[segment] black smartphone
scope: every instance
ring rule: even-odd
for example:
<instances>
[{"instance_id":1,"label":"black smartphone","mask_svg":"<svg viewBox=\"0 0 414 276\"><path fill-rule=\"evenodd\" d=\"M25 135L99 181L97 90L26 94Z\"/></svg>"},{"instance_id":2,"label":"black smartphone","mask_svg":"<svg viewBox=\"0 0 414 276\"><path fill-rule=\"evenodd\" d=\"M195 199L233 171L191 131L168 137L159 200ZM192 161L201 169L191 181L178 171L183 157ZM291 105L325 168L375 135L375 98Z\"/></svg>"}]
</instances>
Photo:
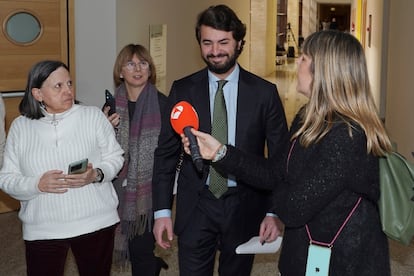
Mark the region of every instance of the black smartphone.
<instances>
[{"instance_id":1,"label":"black smartphone","mask_svg":"<svg viewBox=\"0 0 414 276\"><path fill-rule=\"evenodd\" d=\"M114 113L116 112L115 103L115 99L114 97L109 90L105 90L105 102L104 107L109 106L110 106L110 111L109 109L108 115L110 116Z\"/></svg>"},{"instance_id":2,"label":"black smartphone","mask_svg":"<svg viewBox=\"0 0 414 276\"><path fill-rule=\"evenodd\" d=\"M70 163L69 166L68 170L68 174L78 174L83 173L87 170L88 160L86 157L85 159L84 159Z\"/></svg>"}]
</instances>

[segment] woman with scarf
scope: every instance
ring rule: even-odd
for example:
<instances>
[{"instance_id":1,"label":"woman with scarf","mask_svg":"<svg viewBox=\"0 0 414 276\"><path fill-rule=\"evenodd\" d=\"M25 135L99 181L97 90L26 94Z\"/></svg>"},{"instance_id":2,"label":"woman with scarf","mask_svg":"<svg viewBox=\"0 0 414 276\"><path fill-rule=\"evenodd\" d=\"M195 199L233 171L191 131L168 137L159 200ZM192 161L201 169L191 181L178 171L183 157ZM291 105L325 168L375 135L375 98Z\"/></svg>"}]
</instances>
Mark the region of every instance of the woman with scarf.
<instances>
[{"instance_id":1,"label":"woman with scarf","mask_svg":"<svg viewBox=\"0 0 414 276\"><path fill-rule=\"evenodd\" d=\"M115 242L115 253L116 261L124 265L129 261L132 269L132 275L146 275L150 276L159 275L161 268L167 269L168 265L160 258L154 255L155 242L152 230L153 224L152 197L152 183L153 153L157 145L161 121L161 112L166 102L166 96L159 92L155 86L156 78L156 72L154 63L147 49L141 45L128 44L121 50L115 62L113 76L116 89L115 94L116 112L107 118L117 130L117 139L125 153L125 161L122 169L114 183L120 202L118 210L121 222L116 231ZM104 113L108 114L110 107L104 107Z\"/></svg>"}]
</instances>

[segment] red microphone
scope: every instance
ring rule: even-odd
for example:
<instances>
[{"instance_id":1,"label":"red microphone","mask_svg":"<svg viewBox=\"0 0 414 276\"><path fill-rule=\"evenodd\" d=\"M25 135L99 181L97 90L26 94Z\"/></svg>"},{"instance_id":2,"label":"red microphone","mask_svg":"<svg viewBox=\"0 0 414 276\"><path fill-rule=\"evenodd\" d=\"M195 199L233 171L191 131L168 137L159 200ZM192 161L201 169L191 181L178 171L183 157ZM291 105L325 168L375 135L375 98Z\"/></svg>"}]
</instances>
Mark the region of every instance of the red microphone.
<instances>
[{"instance_id":1,"label":"red microphone","mask_svg":"<svg viewBox=\"0 0 414 276\"><path fill-rule=\"evenodd\" d=\"M170 122L175 132L181 135L183 132L188 139L189 139L191 156L194 164L199 172L201 172L203 167L203 163L198 144L195 136L191 132L191 128L198 130L199 125L199 121L197 113L191 104L185 101L179 101L173 108L171 112L170 118Z\"/></svg>"}]
</instances>

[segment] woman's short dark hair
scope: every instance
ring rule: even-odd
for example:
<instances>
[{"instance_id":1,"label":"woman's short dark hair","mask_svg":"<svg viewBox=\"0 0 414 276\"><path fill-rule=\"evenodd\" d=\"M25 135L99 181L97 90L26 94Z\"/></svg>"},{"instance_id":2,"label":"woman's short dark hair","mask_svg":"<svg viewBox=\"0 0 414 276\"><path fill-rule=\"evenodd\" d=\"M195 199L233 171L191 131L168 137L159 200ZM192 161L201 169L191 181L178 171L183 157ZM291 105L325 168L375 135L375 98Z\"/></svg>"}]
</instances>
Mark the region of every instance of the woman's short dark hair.
<instances>
[{"instance_id":1,"label":"woman's short dark hair","mask_svg":"<svg viewBox=\"0 0 414 276\"><path fill-rule=\"evenodd\" d=\"M214 6L211 6L207 9L199 14L197 20L195 31L197 40L200 45L201 40L201 36L200 31L202 25L208 26L220 31L232 32L233 37L237 42L241 41L239 53L241 53L245 42L244 38L246 34L246 27L237 16L235 12L226 5L218 5Z\"/></svg>"},{"instance_id":2,"label":"woman's short dark hair","mask_svg":"<svg viewBox=\"0 0 414 276\"><path fill-rule=\"evenodd\" d=\"M41 88L45 80L49 77L51 73L62 67L69 71L69 70L66 64L60 61L50 60L45 60L37 63L32 67L28 75L27 83L24 96L22 100L19 105L19 110L22 115L27 117L31 119L39 119L44 116L41 110L40 103L33 97L32 92L32 88Z\"/></svg>"}]
</instances>

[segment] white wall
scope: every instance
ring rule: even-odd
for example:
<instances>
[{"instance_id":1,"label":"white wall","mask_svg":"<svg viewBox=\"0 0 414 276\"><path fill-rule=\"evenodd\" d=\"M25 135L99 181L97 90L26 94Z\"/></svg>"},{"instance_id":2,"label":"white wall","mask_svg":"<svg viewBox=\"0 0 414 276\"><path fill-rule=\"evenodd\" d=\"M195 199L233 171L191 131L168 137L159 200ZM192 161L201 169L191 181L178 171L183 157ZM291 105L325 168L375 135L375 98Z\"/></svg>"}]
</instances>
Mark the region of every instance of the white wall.
<instances>
[{"instance_id":1,"label":"white wall","mask_svg":"<svg viewBox=\"0 0 414 276\"><path fill-rule=\"evenodd\" d=\"M76 90L77 99L86 104L93 105L102 106L104 102L104 89L113 87L112 70L116 55L116 18L115 14L116 6L116 1L108 0L75 0L75 36Z\"/></svg>"},{"instance_id":2,"label":"white wall","mask_svg":"<svg viewBox=\"0 0 414 276\"><path fill-rule=\"evenodd\" d=\"M167 71L166 81L167 91L161 92L168 93L173 80L180 78L203 67L204 64L200 56L198 44L195 37L194 28L197 14L209 6L223 3L229 5L246 25L250 26L250 0L203 1L183 0L170 1L156 0L124 0L120 1L106 0L75 0L75 22L76 58L76 82L77 98L85 104L102 106L104 99L104 92L106 88L113 90L113 80L112 76L113 64L120 49L128 43L137 43L149 47L149 25L154 24L167 24ZM247 43L238 61L249 70L250 32L246 36Z\"/></svg>"}]
</instances>

